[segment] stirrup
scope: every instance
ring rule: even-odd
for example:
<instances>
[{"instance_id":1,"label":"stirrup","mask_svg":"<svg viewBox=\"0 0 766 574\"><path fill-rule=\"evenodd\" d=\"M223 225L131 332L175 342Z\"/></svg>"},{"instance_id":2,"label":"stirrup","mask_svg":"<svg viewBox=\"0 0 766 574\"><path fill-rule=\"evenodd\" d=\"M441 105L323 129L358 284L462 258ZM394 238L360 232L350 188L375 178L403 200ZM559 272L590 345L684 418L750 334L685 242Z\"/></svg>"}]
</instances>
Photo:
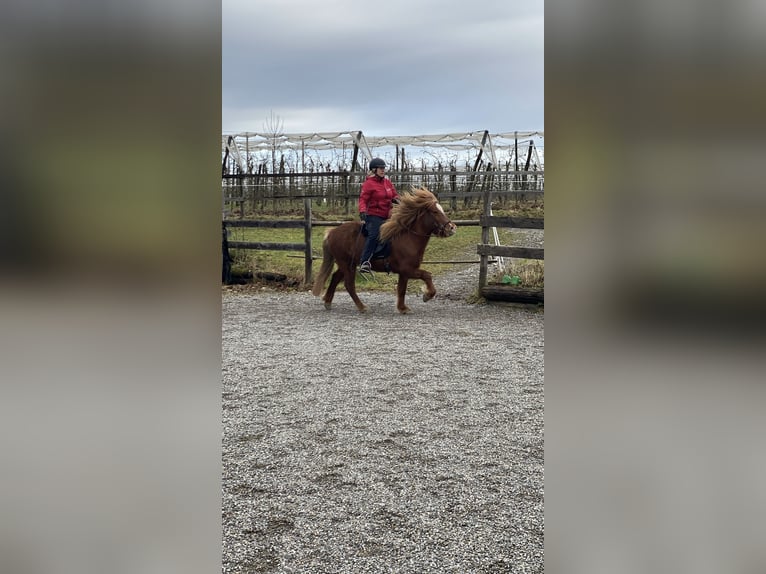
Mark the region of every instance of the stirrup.
<instances>
[{"instance_id":1,"label":"stirrup","mask_svg":"<svg viewBox=\"0 0 766 574\"><path fill-rule=\"evenodd\" d=\"M358 271L362 278L367 279L368 274L370 279L374 278L374 272L371 267L371 263L369 261L365 261L359 266Z\"/></svg>"}]
</instances>

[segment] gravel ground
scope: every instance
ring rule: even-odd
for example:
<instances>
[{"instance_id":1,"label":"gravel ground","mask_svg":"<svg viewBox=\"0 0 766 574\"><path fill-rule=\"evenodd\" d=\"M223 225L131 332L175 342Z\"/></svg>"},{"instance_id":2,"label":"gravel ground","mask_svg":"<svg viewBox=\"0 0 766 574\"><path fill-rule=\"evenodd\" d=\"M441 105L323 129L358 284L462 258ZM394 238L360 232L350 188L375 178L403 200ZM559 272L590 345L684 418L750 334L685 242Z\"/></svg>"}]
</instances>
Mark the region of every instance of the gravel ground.
<instances>
[{"instance_id":1,"label":"gravel ground","mask_svg":"<svg viewBox=\"0 0 766 574\"><path fill-rule=\"evenodd\" d=\"M412 315L397 314L394 293L360 292L371 313L361 315L341 287L330 312L309 292L225 291L223 297L222 369L223 373L223 573L454 573L543 572L543 426L544 316L541 310L516 306L468 304L464 299L476 290L477 264L435 279L438 296L428 303L408 294Z\"/></svg>"}]
</instances>

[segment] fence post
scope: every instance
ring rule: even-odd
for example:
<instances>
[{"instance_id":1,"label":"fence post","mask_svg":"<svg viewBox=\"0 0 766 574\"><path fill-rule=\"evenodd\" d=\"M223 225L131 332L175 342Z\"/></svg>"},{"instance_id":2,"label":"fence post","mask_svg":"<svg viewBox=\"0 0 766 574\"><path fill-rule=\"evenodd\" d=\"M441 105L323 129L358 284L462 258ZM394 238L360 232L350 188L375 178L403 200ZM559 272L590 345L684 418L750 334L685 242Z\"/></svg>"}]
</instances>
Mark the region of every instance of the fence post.
<instances>
[{"instance_id":1,"label":"fence post","mask_svg":"<svg viewBox=\"0 0 766 574\"><path fill-rule=\"evenodd\" d=\"M351 205L350 196L350 175L348 172L344 172L343 177L343 184L344 206L344 211L345 215L350 215L350 203Z\"/></svg>"},{"instance_id":2,"label":"fence post","mask_svg":"<svg viewBox=\"0 0 766 574\"><path fill-rule=\"evenodd\" d=\"M479 290L483 289L487 284L488 266L488 256L483 252L480 256L479 287ZM491 190L488 185L483 194L483 213L485 217L489 217L491 210ZM481 239L481 243L486 246L489 242L489 228L486 223L482 224Z\"/></svg>"},{"instance_id":3,"label":"fence post","mask_svg":"<svg viewBox=\"0 0 766 574\"><path fill-rule=\"evenodd\" d=\"M228 243L228 232L225 220L222 224L222 283L227 285L232 283L231 263L234 261L229 252Z\"/></svg>"},{"instance_id":4,"label":"fence post","mask_svg":"<svg viewBox=\"0 0 766 574\"><path fill-rule=\"evenodd\" d=\"M313 261L312 242L312 229L311 224L312 218L311 197L304 197L304 221L305 265L304 286L306 286L312 281L312 265Z\"/></svg>"}]
</instances>

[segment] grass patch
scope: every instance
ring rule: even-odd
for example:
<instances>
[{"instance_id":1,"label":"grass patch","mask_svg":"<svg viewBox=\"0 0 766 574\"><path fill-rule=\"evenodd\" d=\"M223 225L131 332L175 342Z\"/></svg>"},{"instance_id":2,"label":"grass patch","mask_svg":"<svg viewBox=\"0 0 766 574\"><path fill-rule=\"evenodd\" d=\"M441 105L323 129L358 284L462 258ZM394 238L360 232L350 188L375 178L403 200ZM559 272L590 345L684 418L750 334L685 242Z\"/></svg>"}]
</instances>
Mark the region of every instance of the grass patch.
<instances>
[{"instance_id":1,"label":"grass patch","mask_svg":"<svg viewBox=\"0 0 766 574\"><path fill-rule=\"evenodd\" d=\"M305 264L303 251L274 251L235 249L230 248L230 253L234 260L234 269L242 271L250 271L254 273L261 271L286 275L290 279L302 282ZM229 241L241 241L283 243L304 243L304 229L237 228L230 228ZM327 227L312 227L312 240L313 252L315 256L321 256L321 245ZM320 264L322 260L314 260L314 266Z\"/></svg>"},{"instance_id":2,"label":"grass patch","mask_svg":"<svg viewBox=\"0 0 766 574\"><path fill-rule=\"evenodd\" d=\"M517 285L521 287L538 288L542 289L544 285L544 261L540 260L528 259L505 258L503 270L497 265L489 267L488 283L508 284ZM521 233L510 229L498 229L498 237L501 245L513 245L518 243ZM494 239L490 237L490 244Z\"/></svg>"},{"instance_id":3,"label":"grass patch","mask_svg":"<svg viewBox=\"0 0 766 574\"><path fill-rule=\"evenodd\" d=\"M505 268L502 270L495 266L495 271L488 279L488 283L509 284L516 286L542 289L544 286L544 261L523 259L505 259Z\"/></svg>"}]
</instances>

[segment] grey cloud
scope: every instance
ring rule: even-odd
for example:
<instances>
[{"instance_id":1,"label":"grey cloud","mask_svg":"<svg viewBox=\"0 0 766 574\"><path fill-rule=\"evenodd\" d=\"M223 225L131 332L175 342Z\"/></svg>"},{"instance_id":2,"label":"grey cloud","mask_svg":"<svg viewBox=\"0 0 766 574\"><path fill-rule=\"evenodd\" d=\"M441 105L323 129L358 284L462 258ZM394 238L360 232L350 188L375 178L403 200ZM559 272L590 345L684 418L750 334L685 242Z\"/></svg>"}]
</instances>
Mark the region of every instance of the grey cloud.
<instances>
[{"instance_id":1,"label":"grey cloud","mask_svg":"<svg viewBox=\"0 0 766 574\"><path fill-rule=\"evenodd\" d=\"M238 7L230 1L223 4L223 89L224 119L236 113L237 107L275 109L284 108L347 108L350 115L377 118L382 114L397 121L408 133L431 132L445 124L463 126L456 129L543 129L543 33L542 4L519 7L506 2L484 2L480 11L467 10L463 3L429 1L419 5L417 14L410 14L411 2L388 2L373 16L367 7L345 2L323 3L321 9L314 4L288 3L265 2L263 7ZM330 125L315 129L336 129Z\"/></svg>"}]
</instances>

